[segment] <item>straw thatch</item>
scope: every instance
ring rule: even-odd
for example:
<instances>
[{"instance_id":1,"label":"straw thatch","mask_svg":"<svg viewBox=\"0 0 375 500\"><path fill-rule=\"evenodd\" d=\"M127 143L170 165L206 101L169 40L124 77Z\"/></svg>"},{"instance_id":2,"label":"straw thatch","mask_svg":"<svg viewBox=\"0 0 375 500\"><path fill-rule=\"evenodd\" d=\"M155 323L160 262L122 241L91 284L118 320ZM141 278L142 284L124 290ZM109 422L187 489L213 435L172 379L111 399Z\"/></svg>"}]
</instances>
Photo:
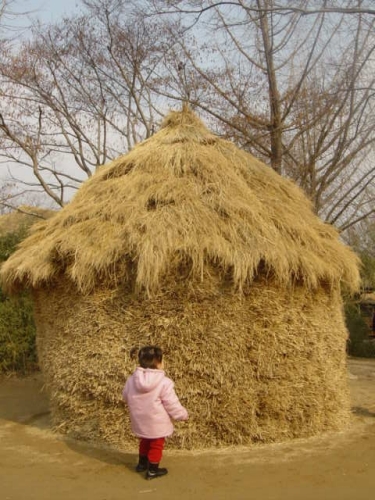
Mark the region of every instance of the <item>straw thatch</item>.
<instances>
[{"instance_id":1,"label":"straw thatch","mask_svg":"<svg viewBox=\"0 0 375 500\"><path fill-rule=\"evenodd\" d=\"M175 445L195 448L258 441L271 441L312 434L346 425L349 416L345 366L346 330L342 313L340 290L343 285L352 290L358 286L357 258L339 240L336 231L315 216L305 195L294 185L251 156L209 132L191 111L170 113L159 132L101 170L83 185L72 202L47 222L40 224L2 268L2 283L12 292L28 286L34 292L40 359L51 394L51 402L56 424L63 430L85 439L99 439L120 446L132 442L126 413L119 402L124 378L134 367L126 355L131 346L157 342L166 352L167 372L175 379L177 391L192 415L190 423L179 428L174 438Z\"/></svg>"},{"instance_id":2,"label":"straw thatch","mask_svg":"<svg viewBox=\"0 0 375 500\"><path fill-rule=\"evenodd\" d=\"M21 230L29 228L37 222L43 219L48 219L54 215L57 211L24 205L21 205L13 211L2 215L0 215L0 236L4 236L9 233L17 232Z\"/></svg>"},{"instance_id":3,"label":"straw thatch","mask_svg":"<svg viewBox=\"0 0 375 500\"><path fill-rule=\"evenodd\" d=\"M371 293L362 293L359 299L359 303L365 305L370 305L375 306L375 293L373 292Z\"/></svg>"}]
</instances>

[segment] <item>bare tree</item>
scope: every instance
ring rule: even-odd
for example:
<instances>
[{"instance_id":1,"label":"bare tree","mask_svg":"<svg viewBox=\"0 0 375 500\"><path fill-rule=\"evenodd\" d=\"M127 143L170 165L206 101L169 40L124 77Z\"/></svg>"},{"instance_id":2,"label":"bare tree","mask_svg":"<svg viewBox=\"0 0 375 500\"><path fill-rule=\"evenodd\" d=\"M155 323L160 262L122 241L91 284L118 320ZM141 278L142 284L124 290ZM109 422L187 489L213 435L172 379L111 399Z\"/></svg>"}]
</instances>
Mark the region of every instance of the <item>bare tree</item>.
<instances>
[{"instance_id":1,"label":"bare tree","mask_svg":"<svg viewBox=\"0 0 375 500\"><path fill-rule=\"evenodd\" d=\"M18 194L16 190L16 186L11 183L2 183L0 187L0 215L7 213L12 210L13 206L13 202L15 198L16 198Z\"/></svg>"},{"instance_id":2,"label":"bare tree","mask_svg":"<svg viewBox=\"0 0 375 500\"><path fill-rule=\"evenodd\" d=\"M321 216L343 230L375 211L374 195L371 185L375 173L371 160L375 141L374 104L375 88L373 74L375 43L375 17L367 2L359 1L341 2L339 9L334 2L297 0L284 4L273 0L251 0L230 2L190 1L169 2L167 7L154 0L148 13L173 15L179 28L179 47L174 54L184 65L184 83L177 68L170 64L169 87L165 89L165 81L158 91L170 98L181 99L182 95L216 121L220 131L267 162L278 172L292 178L300 184L312 200L316 210Z\"/></svg>"},{"instance_id":3,"label":"bare tree","mask_svg":"<svg viewBox=\"0 0 375 500\"><path fill-rule=\"evenodd\" d=\"M0 19L2 19L3 18L6 11L7 5L7 1L5 0L1 0L0 7Z\"/></svg>"},{"instance_id":4,"label":"bare tree","mask_svg":"<svg viewBox=\"0 0 375 500\"><path fill-rule=\"evenodd\" d=\"M12 7L12 3L14 6L14 0L0 0L0 27L2 31L8 28L6 23L7 23L8 18L13 15Z\"/></svg>"},{"instance_id":5,"label":"bare tree","mask_svg":"<svg viewBox=\"0 0 375 500\"><path fill-rule=\"evenodd\" d=\"M363 0L347 0L338 3L333 0L293 0L286 2L271 0L241 0L218 2L211 0L148 1L132 2L125 0L82 0L86 10L82 16L65 20L56 26L34 28L33 38L22 46L3 45L0 57L0 155L15 176L15 166L23 165L34 173L31 184L40 185L57 204L63 205L67 199L66 190L74 189L98 167L150 135L161 115L171 104L186 101L203 112L213 127L272 166L275 170L299 183L311 199L318 214L343 230L364 219L375 210L372 182L375 174L372 159L375 137L374 112L374 17L370 2Z\"/></svg>"},{"instance_id":6,"label":"bare tree","mask_svg":"<svg viewBox=\"0 0 375 500\"><path fill-rule=\"evenodd\" d=\"M0 58L0 77L3 91L0 107L0 155L13 173L15 165L22 165L33 173L34 178L28 181L29 185L40 185L55 203L62 206L67 200L67 190L75 189L101 165L129 149L137 142L152 133L154 120L158 119L157 98L152 99L149 82L155 65L160 61L159 51L164 49L158 41L158 31L149 29L149 22L134 17L128 18L121 9L124 2L117 0L100 0L86 3L88 10L83 16L65 20L57 25L47 27L35 26L32 39L16 49L5 46Z\"/></svg>"},{"instance_id":7,"label":"bare tree","mask_svg":"<svg viewBox=\"0 0 375 500\"><path fill-rule=\"evenodd\" d=\"M183 14L195 16L194 24L198 21L200 17L206 13L219 7L229 7L231 8L240 7L252 13L269 12L285 15L293 13L297 13L305 16L324 13L334 14L336 13L348 15L355 14L362 14L375 15L375 11L372 0L361 0L354 2L351 0L310 0L302 2L290 0L275 1L263 7L251 2L246 2L242 0L223 1L207 0L191 0L187 1L181 0L151 0L147 3L152 6L151 14Z\"/></svg>"}]
</instances>

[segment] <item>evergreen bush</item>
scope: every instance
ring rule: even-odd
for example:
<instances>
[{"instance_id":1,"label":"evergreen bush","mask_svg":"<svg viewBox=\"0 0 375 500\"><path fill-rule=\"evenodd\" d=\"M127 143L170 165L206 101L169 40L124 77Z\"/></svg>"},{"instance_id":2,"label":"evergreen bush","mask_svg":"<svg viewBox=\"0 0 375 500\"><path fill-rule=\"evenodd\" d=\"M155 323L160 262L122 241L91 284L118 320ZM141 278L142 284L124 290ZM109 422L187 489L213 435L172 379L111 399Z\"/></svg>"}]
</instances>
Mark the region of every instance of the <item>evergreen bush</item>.
<instances>
[{"instance_id":1,"label":"evergreen bush","mask_svg":"<svg viewBox=\"0 0 375 500\"><path fill-rule=\"evenodd\" d=\"M30 296L25 293L15 298L11 298L4 294L0 288L0 374L12 372L25 373L37 369L37 361L35 339L35 327L33 317L33 311L32 302ZM15 249L17 244L25 237L27 229L24 225L16 231L4 235L0 235L0 263L6 260L12 253Z\"/></svg>"},{"instance_id":2,"label":"evergreen bush","mask_svg":"<svg viewBox=\"0 0 375 500\"><path fill-rule=\"evenodd\" d=\"M357 357L367 357L365 358L375 357L375 341L369 338L369 327L365 320L358 304L352 302L348 302L345 307L346 324L349 331L349 337L347 349L349 355Z\"/></svg>"}]
</instances>

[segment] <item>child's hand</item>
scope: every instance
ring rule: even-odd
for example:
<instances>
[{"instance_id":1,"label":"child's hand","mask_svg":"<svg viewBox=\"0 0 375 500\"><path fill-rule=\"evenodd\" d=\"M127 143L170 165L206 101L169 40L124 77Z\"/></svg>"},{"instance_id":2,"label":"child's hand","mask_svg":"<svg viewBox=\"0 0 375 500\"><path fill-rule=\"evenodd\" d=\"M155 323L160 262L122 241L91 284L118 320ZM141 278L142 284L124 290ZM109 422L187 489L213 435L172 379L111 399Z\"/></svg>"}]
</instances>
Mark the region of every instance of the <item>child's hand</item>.
<instances>
[{"instance_id":1,"label":"child's hand","mask_svg":"<svg viewBox=\"0 0 375 500\"><path fill-rule=\"evenodd\" d=\"M185 415L179 420L184 421L190 420L189 419L189 415L186 411L186 415Z\"/></svg>"}]
</instances>

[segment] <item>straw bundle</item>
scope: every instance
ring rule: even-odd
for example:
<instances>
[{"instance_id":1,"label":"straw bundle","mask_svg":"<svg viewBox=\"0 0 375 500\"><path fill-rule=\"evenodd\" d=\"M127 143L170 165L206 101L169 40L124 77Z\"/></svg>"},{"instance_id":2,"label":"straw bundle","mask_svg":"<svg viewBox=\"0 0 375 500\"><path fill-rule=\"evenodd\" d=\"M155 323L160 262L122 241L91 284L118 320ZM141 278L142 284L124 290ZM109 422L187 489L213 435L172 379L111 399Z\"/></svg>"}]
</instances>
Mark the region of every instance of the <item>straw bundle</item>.
<instances>
[{"instance_id":1,"label":"straw bundle","mask_svg":"<svg viewBox=\"0 0 375 500\"><path fill-rule=\"evenodd\" d=\"M182 402L189 409L191 419L188 424L178 425L172 444L177 447L194 448L276 441L299 436L306 436L330 429L341 429L349 420L344 351L346 334L337 293L329 294L322 290L306 294L300 287L293 289L279 288L257 280L248 294L240 300L228 290L215 291L212 282L197 290L175 284L171 293L148 299L136 298L120 289L115 291L99 290L88 296L81 295L68 281L63 281L56 287L35 292L39 350L43 370L51 391L54 419L60 430L79 438L103 441L122 448L133 443L127 414L119 400L124 379L135 367L128 357L128 346L158 343L164 347L167 373L173 377Z\"/></svg>"},{"instance_id":2,"label":"straw bundle","mask_svg":"<svg viewBox=\"0 0 375 500\"><path fill-rule=\"evenodd\" d=\"M83 185L72 202L48 222L40 224L2 268L2 282L10 292L29 286L34 294L40 360L51 395L51 403L57 427L80 438L99 440L121 447L132 443L128 419L120 400L124 378L135 368L126 355L131 346L158 343L165 351L168 374L175 380L177 392L192 414L191 422L179 428L172 442L174 446L193 448L274 441L344 427L349 417L345 367L346 328L343 321L340 293L341 285L353 290L358 286L357 259L338 239L336 231L318 219L300 190L251 156L210 133L192 112L186 111L170 114L159 132L101 170Z\"/></svg>"}]
</instances>

